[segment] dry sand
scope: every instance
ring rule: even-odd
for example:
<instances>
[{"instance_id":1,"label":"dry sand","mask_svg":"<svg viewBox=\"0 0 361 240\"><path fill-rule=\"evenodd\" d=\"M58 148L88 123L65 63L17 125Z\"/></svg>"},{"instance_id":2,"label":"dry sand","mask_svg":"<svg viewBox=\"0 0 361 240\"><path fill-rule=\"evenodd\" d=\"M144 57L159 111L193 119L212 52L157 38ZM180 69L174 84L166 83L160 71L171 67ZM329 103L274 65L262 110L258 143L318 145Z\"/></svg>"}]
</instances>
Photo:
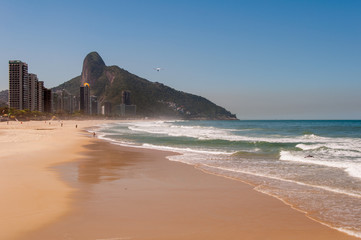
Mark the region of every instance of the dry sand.
<instances>
[{"instance_id":1,"label":"dry sand","mask_svg":"<svg viewBox=\"0 0 361 240\"><path fill-rule=\"evenodd\" d=\"M1 122L0 129L0 142L6 151L2 151L0 157L0 213L0 239L106 239L110 240L129 239L355 239L311 220L302 213L296 211L274 198L255 191L247 184L205 173L196 169L192 166L166 160L165 156L173 153L116 146L81 134L80 130L74 128L76 122L64 122L64 128L52 124L52 130L36 130L39 124L46 128L51 128L43 123L30 123L10 129ZM79 124L80 127L94 125L94 122L87 121Z\"/></svg>"},{"instance_id":2,"label":"dry sand","mask_svg":"<svg viewBox=\"0 0 361 240\"><path fill-rule=\"evenodd\" d=\"M80 129L80 127L84 127L93 125L97 123L93 121L65 121L62 128L60 122L56 121L49 122L37 121L30 122L9 122L9 125L5 122L0 122L0 194L0 239L14 239L26 232L36 229L66 213L69 209L70 204L69 197L70 193L74 190L60 180L57 173L48 167L56 163L75 160L79 151L82 149L82 143L88 142L90 138L85 136ZM74 128L77 123L79 128Z\"/></svg>"}]
</instances>

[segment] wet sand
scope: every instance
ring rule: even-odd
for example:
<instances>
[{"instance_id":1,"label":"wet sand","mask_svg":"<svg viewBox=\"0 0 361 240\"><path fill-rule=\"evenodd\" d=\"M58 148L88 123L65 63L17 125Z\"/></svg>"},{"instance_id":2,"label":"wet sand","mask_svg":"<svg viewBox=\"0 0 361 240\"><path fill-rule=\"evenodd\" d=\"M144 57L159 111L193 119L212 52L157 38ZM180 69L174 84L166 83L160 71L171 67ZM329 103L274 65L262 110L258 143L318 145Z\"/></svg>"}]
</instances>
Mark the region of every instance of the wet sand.
<instances>
[{"instance_id":1,"label":"wet sand","mask_svg":"<svg viewBox=\"0 0 361 240\"><path fill-rule=\"evenodd\" d=\"M81 157L76 160L55 165L47 170L58 172L61 181L73 190L66 196L69 200L68 209L64 214L36 231L29 231L18 239L106 239L111 240L130 239L284 239L356 239L322 225L309 219L302 213L296 211L276 199L253 190L251 186L241 182L205 173L191 166L167 160L164 157L173 153L116 146L100 140L93 139L89 142L83 140L84 148Z\"/></svg>"}]
</instances>

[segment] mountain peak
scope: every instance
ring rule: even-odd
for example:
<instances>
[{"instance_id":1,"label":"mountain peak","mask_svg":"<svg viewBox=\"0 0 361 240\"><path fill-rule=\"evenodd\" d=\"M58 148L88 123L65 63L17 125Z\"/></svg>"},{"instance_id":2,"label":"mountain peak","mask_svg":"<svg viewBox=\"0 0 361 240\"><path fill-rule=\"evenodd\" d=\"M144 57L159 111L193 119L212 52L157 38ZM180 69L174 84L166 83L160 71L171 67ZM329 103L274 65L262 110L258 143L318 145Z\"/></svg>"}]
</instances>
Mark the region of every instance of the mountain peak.
<instances>
[{"instance_id":1,"label":"mountain peak","mask_svg":"<svg viewBox=\"0 0 361 240\"><path fill-rule=\"evenodd\" d=\"M95 51L90 53L85 57L85 58L83 62L83 66L81 78L81 84L83 84L86 82L90 84L90 85L94 84L97 79L102 75L104 70L106 66L103 60L100 55L96 52Z\"/></svg>"},{"instance_id":2,"label":"mountain peak","mask_svg":"<svg viewBox=\"0 0 361 240\"><path fill-rule=\"evenodd\" d=\"M114 116L119 116L120 112L120 105L124 103L123 100L122 91L126 91L130 93L130 104L136 106L137 116L142 117L166 117L186 119L206 119L233 120L237 119L235 115L223 108L200 96L179 91L163 84L147 80L129 72L117 66L106 66L100 55L96 52L91 52L84 58L82 75L74 78L64 83L53 89L55 91L59 89L65 89L73 95L79 96L79 86L87 82L90 86L90 93L98 98L98 104L103 105L107 102L110 103L112 114Z\"/></svg>"}]
</instances>

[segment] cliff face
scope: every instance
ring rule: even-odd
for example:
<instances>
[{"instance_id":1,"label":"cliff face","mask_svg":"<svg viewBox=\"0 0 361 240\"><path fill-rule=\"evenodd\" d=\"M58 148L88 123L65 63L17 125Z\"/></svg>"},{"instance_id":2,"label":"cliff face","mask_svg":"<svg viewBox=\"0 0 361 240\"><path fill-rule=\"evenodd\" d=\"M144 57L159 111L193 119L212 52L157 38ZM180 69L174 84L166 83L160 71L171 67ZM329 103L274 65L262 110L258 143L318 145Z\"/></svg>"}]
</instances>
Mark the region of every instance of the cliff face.
<instances>
[{"instance_id":1,"label":"cliff face","mask_svg":"<svg viewBox=\"0 0 361 240\"><path fill-rule=\"evenodd\" d=\"M85 58L83 62L83 67L81 77L81 82L83 85L86 81L88 84L93 85L96 81L103 73L104 69L106 66L103 60L97 52L90 52Z\"/></svg>"},{"instance_id":2,"label":"cliff face","mask_svg":"<svg viewBox=\"0 0 361 240\"><path fill-rule=\"evenodd\" d=\"M160 83L148 81L116 66L106 66L104 62L97 52L93 52L88 54L84 60L83 66L82 75L74 78L60 85L52 90L65 89L74 95L79 95L79 86L86 82L90 84L91 94L96 96L102 105L105 102L110 102L115 110L117 105L121 104L121 93L124 89L130 92L131 103L137 106L137 116L160 117L173 117L185 119L217 119L232 120L237 119L234 114L202 97L176 90Z\"/></svg>"}]
</instances>

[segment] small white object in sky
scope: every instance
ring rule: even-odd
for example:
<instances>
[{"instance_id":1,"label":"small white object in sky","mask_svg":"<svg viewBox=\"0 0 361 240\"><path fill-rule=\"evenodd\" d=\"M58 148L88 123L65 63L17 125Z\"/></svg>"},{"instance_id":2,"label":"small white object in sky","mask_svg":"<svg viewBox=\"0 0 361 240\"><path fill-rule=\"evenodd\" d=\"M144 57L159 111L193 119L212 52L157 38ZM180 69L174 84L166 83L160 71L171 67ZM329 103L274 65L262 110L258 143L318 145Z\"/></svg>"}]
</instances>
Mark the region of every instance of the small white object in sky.
<instances>
[{"instance_id":1,"label":"small white object in sky","mask_svg":"<svg viewBox=\"0 0 361 240\"><path fill-rule=\"evenodd\" d=\"M158 67L156 68L153 69L159 72L161 70L163 70L163 68Z\"/></svg>"}]
</instances>

